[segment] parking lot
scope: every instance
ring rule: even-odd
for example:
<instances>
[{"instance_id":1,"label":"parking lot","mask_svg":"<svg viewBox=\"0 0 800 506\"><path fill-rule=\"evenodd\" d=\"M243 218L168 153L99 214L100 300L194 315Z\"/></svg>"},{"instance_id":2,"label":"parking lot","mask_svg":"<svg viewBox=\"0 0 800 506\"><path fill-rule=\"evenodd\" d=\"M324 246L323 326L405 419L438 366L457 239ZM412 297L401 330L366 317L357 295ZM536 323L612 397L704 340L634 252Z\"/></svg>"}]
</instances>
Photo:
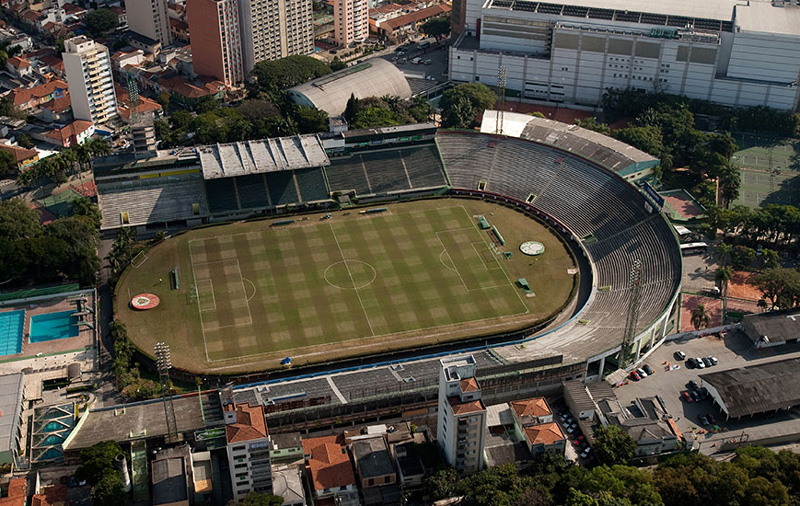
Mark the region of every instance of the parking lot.
<instances>
[{"instance_id":1,"label":"parking lot","mask_svg":"<svg viewBox=\"0 0 800 506\"><path fill-rule=\"evenodd\" d=\"M687 441L691 441L705 453L714 453L722 440L735 438L744 431L752 439L777 436L786 433L800 433L800 412L794 411L770 417L757 415L751 419L725 421L724 416L709 398L695 403L681 400L681 393L688 390L686 385L691 379L701 385L700 374L800 356L800 345L787 345L766 350L756 350L741 332L735 331L727 334L724 339L713 336L666 342L645 361L654 370L654 374L638 381L630 380L615 391L622 406L629 406L635 397L660 396ZM678 361L673 354L680 349L689 357L706 357L713 354L718 360L718 364L704 369L688 368L685 360ZM701 427L700 416L712 413L722 431L717 433L702 432L712 427ZM667 367L678 363L679 368L675 369Z\"/></svg>"},{"instance_id":2,"label":"parking lot","mask_svg":"<svg viewBox=\"0 0 800 506\"><path fill-rule=\"evenodd\" d=\"M428 38L406 44L407 49L403 51L394 51L381 57L395 64L408 80L413 93L417 93L433 87L448 80L446 73L448 68L447 60L448 56L446 41L438 43L432 38ZM418 43L430 42L430 46L423 50L416 49ZM421 59L422 63L411 63L416 58Z\"/></svg>"}]
</instances>

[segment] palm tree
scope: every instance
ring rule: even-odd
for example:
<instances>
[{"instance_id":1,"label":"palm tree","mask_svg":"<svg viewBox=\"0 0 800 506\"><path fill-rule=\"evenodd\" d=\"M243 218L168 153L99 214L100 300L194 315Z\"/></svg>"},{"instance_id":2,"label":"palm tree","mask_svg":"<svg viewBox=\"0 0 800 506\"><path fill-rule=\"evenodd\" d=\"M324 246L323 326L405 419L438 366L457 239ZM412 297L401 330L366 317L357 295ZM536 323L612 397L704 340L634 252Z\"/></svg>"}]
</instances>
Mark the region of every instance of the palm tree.
<instances>
[{"instance_id":1,"label":"palm tree","mask_svg":"<svg viewBox=\"0 0 800 506\"><path fill-rule=\"evenodd\" d=\"M714 255L721 263L722 267L726 266L730 258L730 256L733 251L733 246L729 244L722 242L714 251Z\"/></svg>"},{"instance_id":2,"label":"palm tree","mask_svg":"<svg viewBox=\"0 0 800 506\"><path fill-rule=\"evenodd\" d=\"M710 317L703 304L698 304L696 308L692 309L691 314L691 322L696 331L702 328L707 328L710 323Z\"/></svg>"},{"instance_id":3,"label":"palm tree","mask_svg":"<svg viewBox=\"0 0 800 506\"><path fill-rule=\"evenodd\" d=\"M722 297L725 298L727 294L727 288L732 276L732 268L729 266L723 266L718 269L715 276L715 281L720 285Z\"/></svg>"}]
</instances>

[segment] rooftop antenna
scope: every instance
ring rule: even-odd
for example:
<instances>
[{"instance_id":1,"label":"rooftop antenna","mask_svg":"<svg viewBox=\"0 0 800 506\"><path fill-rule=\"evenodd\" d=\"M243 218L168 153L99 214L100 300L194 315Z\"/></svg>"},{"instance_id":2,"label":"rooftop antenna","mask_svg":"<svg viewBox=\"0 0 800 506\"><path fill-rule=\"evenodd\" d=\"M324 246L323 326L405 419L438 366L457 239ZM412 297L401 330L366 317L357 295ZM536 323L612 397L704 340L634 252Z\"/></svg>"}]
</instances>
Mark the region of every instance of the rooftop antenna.
<instances>
[{"instance_id":1,"label":"rooftop antenna","mask_svg":"<svg viewBox=\"0 0 800 506\"><path fill-rule=\"evenodd\" d=\"M635 259L631 268L629 279L629 288L631 292L631 297L629 301L628 309L622 345L620 353L619 367L624 368L630 363L633 350L634 341L639 315L641 299L641 279L642 265L640 259Z\"/></svg>"},{"instance_id":2,"label":"rooftop antenna","mask_svg":"<svg viewBox=\"0 0 800 506\"><path fill-rule=\"evenodd\" d=\"M495 132L502 135L503 133L504 110L506 82L506 66L500 65L498 69L498 82L497 80L499 97L498 106L498 110L496 116L496 127Z\"/></svg>"},{"instance_id":3,"label":"rooftop antenna","mask_svg":"<svg viewBox=\"0 0 800 506\"><path fill-rule=\"evenodd\" d=\"M177 424L168 372L171 367L171 358L169 345L163 342L158 342L155 346L156 365L158 370L162 392L162 397L165 413L167 429L166 441L169 443L178 442L178 435Z\"/></svg>"}]
</instances>

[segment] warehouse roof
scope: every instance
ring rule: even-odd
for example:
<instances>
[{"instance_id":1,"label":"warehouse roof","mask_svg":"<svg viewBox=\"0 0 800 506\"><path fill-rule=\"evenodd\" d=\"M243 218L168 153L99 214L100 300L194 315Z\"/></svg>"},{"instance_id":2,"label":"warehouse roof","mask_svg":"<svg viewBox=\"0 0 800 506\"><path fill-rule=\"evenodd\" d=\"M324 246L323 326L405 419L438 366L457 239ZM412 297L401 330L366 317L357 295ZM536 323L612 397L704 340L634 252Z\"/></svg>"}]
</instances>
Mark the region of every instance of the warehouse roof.
<instances>
[{"instance_id":1,"label":"warehouse roof","mask_svg":"<svg viewBox=\"0 0 800 506\"><path fill-rule=\"evenodd\" d=\"M762 338L765 336L772 342L781 342L790 339L797 338L800 333L800 310L796 309L774 312L760 314L746 315L743 321L747 327L751 326L758 336L749 336L753 338Z\"/></svg>"},{"instance_id":2,"label":"warehouse roof","mask_svg":"<svg viewBox=\"0 0 800 506\"><path fill-rule=\"evenodd\" d=\"M21 373L0 376L0 452L6 452L12 449L13 446L22 407L23 374Z\"/></svg>"},{"instance_id":3,"label":"warehouse roof","mask_svg":"<svg viewBox=\"0 0 800 506\"><path fill-rule=\"evenodd\" d=\"M289 89L289 95L295 103L313 107L325 111L332 117L343 113L351 94L357 98L380 97L387 95L408 99L412 94L411 89L406 79L400 70L390 62L379 58L373 58L364 62L316 79Z\"/></svg>"},{"instance_id":4,"label":"warehouse roof","mask_svg":"<svg viewBox=\"0 0 800 506\"><path fill-rule=\"evenodd\" d=\"M737 418L742 416L778 410L800 405L800 359L794 358L699 375L701 380L717 391L729 417Z\"/></svg>"}]
</instances>

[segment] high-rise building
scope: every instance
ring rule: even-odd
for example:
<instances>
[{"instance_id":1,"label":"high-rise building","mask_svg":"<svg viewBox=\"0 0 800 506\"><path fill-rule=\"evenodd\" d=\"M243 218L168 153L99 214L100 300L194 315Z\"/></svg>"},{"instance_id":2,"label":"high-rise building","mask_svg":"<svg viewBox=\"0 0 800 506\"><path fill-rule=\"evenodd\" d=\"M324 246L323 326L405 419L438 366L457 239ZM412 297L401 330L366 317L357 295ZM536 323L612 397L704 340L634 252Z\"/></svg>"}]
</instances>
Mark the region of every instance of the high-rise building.
<instances>
[{"instance_id":1,"label":"high-rise building","mask_svg":"<svg viewBox=\"0 0 800 506\"><path fill-rule=\"evenodd\" d=\"M452 466L460 473L473 473L482 470L484 459L484 433L486 422L486 409L481 399L481 388L475 376L476 364L474 356L466 356L441 359L440 364L438 407L438 429L437 440L447 463Z\"/></svg>"},{"instance_id":2,"label":"high-rise building","mask_svg":"<svg viewBox=\"0 0 800 506\"><path fill-rule=\"evenodd\" d=\"M235 404L232 399L223 399L223 408L227 445L227 453L234 499L239 501L250 492L272 493L272 481L270 455L270 439L266 423L264 408L260 405L252 406L248 403L244 404Z\"/></svg>"},{"instance_id":3,"label":"high-rise building","mask_svg":"<svg viewBox=\"0 0 800 506\"><path fill-rule=\"evenodd\" d=\"M135 32L161 42L163 47L172 43L172 37L167 6L167 0L126 0L125 5L129 28Z\"/></svg>"},{"instance_id":4,"label":"high-rise building","mask_svg":"<svg viewBox=\"0 0 800 506\"><path fill-rule=\"evenodd\" d=\"M297 54L308 54L314 51L314 41L312 15L312 0L242 0L240 7L240 23L242 38L243 65L246 76L257 62L281 58Z\"/></svg>"},{"instance_id":5,"label":"high-rise building","mask_svg":"<svg viewBox=\"0 0 800 506\"><path fill-rule=\"evenodd\" d=\"M108 48L84 36L77 36L65 41L65 51L62 56L70 95L74 119L90 121L96 124L104 123L117 116L117 106Z\"/></svg>"},{"instance_id":6,"label":"high-rise building","mask_svg":"<svg viewBox=\"0 0 800 506\"><path fill-rule=\"evenodd\" d=\"M312 17L312 0L187 0L187 15L191 37L193 69L196 74L213 77L230 85L244 80L257 62L313 52L314 44Z\"/></svg>"},{"instance_id":7,"label":"high-rise building","mask_svg":"<svg viewBox=\"0 0 800 506\"><path fill-rule=\"evenodd\" d=\"M239 22L239 0L187 0L186 7L191 40L193 70L196 74L215 78L229 86L244 80L240 27Z\"/></svg>"},{"instance_id":8,"label":"high-rise building","mask_svg":"<svg viewBox=\"0 0 800 506\"><path fill-rule=\"evenodd\" d=\"M368 38L369 34L369 5L368 0L334 0L334 39L337 44L341 46L347 46L354 42L362 42Z\"/></svg>"}]
</instances>

